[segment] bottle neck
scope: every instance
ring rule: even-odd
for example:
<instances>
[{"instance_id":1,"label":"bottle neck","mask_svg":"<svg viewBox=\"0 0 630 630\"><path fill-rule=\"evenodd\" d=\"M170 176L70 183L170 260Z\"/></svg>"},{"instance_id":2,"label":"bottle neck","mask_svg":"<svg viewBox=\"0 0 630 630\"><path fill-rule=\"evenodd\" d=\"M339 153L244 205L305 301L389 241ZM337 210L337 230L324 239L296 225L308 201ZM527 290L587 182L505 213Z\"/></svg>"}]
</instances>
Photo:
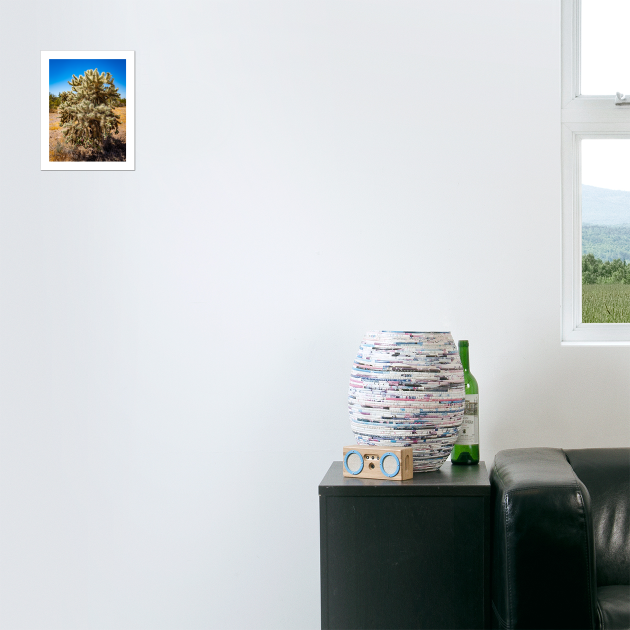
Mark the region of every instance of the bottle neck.
<instances>
[{"instance_id":1,"label":"bottle neck","mask_svg":"<svg viewBox=\"0 0 630 630\"><path fill-rule=\"evenodd\" d=\"M466 372L470 371L469 362L469 346L460 346L459 351L460 357L463 368Z\"/></svg>"}]
</instances>

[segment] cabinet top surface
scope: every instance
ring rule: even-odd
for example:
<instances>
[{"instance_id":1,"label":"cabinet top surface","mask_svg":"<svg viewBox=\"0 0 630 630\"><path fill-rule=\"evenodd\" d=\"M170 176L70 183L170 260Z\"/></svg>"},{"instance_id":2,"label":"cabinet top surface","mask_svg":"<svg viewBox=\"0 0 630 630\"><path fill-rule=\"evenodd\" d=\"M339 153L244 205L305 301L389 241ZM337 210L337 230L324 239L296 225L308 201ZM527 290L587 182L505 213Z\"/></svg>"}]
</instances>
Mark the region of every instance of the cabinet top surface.
<instances>
[{"instance_id":1,"label":"cabinet top surface","mask_svg":"<svg viewBox=\"0 0 630 630\"><path fill-rule=\"evenodd\" d=\"M470 466L463 466L455 465L448 461L437 471L421 473L415 473L412 479L401 481L354 478L343 477L342 461L334 461L319 486L319 494L327 496L484 496L490 496L490 485L488 473L484 462Z\"/></svg>"}]
</instances>

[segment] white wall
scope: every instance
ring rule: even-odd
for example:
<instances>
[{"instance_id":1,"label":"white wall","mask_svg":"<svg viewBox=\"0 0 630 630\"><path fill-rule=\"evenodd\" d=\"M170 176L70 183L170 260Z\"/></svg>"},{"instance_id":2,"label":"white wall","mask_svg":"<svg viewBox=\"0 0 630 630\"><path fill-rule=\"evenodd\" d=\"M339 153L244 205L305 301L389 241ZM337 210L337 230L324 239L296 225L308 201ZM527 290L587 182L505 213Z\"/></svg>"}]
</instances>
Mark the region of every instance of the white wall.
<instances>
[{"instance_id":1,"label":"white wall","mask_svg":"<svg viewBox=\"0 0 630 630\"><path fill-rule=\"evenodd\" d=\"M4 5L0 36L2 48L0 282L0 625L7 630L318 628L319 622L318 481L351 438L345 407L350 366L365 329L445 329L471 342L471 366L480 384L482 457L489 466L499 449L540 445L572 448L629 444L630 351L622 347L560 347L559 1L541 0L218 2L113 0L105 5L65 0ZM39 50L136 50L136 172L39 172Z\"/></svg>"}]
</instances>

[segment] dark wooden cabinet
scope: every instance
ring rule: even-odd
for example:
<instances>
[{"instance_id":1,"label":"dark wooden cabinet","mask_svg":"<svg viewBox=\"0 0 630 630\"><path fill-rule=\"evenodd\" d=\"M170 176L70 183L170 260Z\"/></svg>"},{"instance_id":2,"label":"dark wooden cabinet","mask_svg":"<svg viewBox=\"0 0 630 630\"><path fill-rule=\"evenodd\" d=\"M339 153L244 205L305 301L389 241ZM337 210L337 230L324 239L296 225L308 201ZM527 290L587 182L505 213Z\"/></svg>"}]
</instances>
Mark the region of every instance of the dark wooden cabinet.
<instances>
[{"instance_id":1,"label":"dark wooden cabinet","mask_svg":"<svg viewBox=\"0 0 630 630\"><path fill-rule=\"evenodd\" d=\"M370 480L342 477L342 462L334 462L319 486L320 514L321 614L322 629L464 629L469 630L490 627L490 487L487 470L483 461L477 466L456 466L448 462L435 472L417 473L408 481Z\"/></svg>"}]
</instances>

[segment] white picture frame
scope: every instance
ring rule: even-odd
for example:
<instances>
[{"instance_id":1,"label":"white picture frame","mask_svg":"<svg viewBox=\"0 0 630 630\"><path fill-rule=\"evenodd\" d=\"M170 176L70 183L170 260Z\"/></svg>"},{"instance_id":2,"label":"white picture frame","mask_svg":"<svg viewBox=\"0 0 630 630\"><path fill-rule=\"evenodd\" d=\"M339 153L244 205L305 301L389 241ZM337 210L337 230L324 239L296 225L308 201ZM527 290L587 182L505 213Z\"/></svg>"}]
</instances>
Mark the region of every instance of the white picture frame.
<instances>
[{"instance_id":1,"label":"white picture frame","mask_svg":"<svg viewBox=\"0 0 630 630\"><path fill-rule=\"evenodd\" d=\"M41 51L41 170L135 170L135 51ZM93 63L94 67L98 67L98 60L125 60L126 77L125 84L126 96L126 151L125 161L50 161L50 132L49 103L50 81L49 69L51 60L88 60ZM99 72L106 71L103 67Z\"/></svg>"}]
</instances>

